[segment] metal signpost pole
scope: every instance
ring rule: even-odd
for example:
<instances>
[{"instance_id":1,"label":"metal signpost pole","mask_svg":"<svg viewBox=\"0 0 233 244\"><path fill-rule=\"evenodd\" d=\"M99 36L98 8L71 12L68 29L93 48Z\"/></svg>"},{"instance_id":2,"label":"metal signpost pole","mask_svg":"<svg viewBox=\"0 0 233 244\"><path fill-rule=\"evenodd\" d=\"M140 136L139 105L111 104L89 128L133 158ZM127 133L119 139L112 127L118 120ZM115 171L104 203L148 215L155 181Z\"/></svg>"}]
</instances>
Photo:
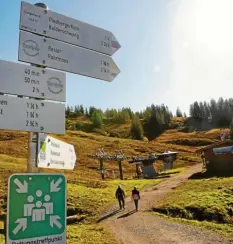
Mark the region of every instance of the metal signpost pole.
<instances>
[{"instance_id":1,"label":"metal signpost pole","mask_svg":"<svg viewBox=\"0 0 233 244\"><path fill-rule=\"evenodd\" d=\"M38 161L38 156L39 138L39 132L28 132L28 154L27 171L29 173L36 172L40 172L39 168L37 167ZM48 9L47 5L46 5L43 3L37 3L34 5L45 9L46 12ZM34 153L31 152L34 152L32 147L34 147L33 143L34 145L35 143L36 150L35 150L35 155L33 155ZM33 66L34 66L34 64L30 64ZM37 141L34 141L35 140Z\"/></svg>"}]
</instances>

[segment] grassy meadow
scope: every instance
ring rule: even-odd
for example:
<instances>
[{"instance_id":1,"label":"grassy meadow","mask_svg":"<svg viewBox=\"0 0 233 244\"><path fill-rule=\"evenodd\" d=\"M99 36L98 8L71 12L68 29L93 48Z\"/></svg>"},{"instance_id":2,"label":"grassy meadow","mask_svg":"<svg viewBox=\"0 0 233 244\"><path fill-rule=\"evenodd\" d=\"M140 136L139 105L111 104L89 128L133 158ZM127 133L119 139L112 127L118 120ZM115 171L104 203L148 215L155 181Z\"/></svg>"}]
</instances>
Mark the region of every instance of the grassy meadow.
<instances>
[{"instance_id":1,"label":"grassy meadow","mask_svg":"<svg viewBox=\"0 0 233 244\"><path fill-rule=\"evenodd\" d=\"M225 178L214 178L198 179L190 179L185 183L175 189L157 204L153 211L171 217L176 218L180 220L186 220L186 223L191 223L195 224L199 226L208 228L218 232L232 239L233 233L233 177Z\"/></svg>"},{"instance_id":2,"label":"grassy meadow","mask_svg":"<svg viewBox=\"0 0 233 244\"><path fill-rule=\"evenodd\" d=\"M180 153L175 163L175 168L184 168L201 162L199 155L195 154L197 147L213 143L220 130L204 133L185 133L174 130L168 130L155 140L151 141L140 141L106 136L103 132L90 133L82 131L73 131L67 130L66 135L61 136L53 135L52 136L74 145L77 156L76 168L72 171L59 170L43 170L43 172L57 172L64 173L68 180L68 215L77 215L78 222L68 226L67 231L68 243L73 244L77 243L82 244L94 243L98 244L117 243L109 231L101 224L96 224L99 214L110 205L115 202L114 195L116 187L120 182L128 196L132 188L135 184L140 189L159 183L162 179L146 180L138 180L134 179L135 173L135 166L129 165L127 161L123 161L124 182L117 179L108 178L102 181L98 172L99 164L97 160L88 157L88 154L95 153L96 150L102 148L108 153L113 153L117 150L121 149L127 156L146 155L152 152L176 151ZM13 173L26 172L27 144L27 133L8 131L0 131L0 181L1 185L0 192L0 230L3 230L3 220L6 213L7 181L9 176ZM108 131L120 134L126 134L129 128L129 124L119 126L108 123L106 126ZM118 170L118 164L115 162L107 162L104 166L108 169ZM179 199L186 199L188 195L194 194L192 190L195 185L182 191L189 193L181 195ZM225 188L230 186L223 180L219 180L224 182L221 190L217 189L215 195L218 192L225 192ZM0 243L4 243L4 236L0 233ZM159 161L156 165L157 169L163 169ZM88 127L82 120L78 122ZM168 203L172 204L172 201L168 200ZM172 200L173 195L168 198ZM201 204L201 200L196 204ZM211 197L213 192L210 192Z\"/></svg>"}]
</instances>

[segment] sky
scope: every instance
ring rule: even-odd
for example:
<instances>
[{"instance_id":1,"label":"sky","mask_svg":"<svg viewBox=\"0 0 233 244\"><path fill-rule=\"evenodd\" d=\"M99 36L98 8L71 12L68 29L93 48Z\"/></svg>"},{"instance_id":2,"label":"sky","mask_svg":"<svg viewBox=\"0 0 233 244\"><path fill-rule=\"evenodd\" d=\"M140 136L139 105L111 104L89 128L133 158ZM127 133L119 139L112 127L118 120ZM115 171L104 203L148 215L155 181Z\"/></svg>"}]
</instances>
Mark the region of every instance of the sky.
<instances>
[{"instance_id":1,"label":"sky","mask_svg":"<svg viewBox=\"0 0 233 244\"><path fill-rule=\"evenodd\" d=\"M110 0L106 1L84 0L46 0L45 2L51 10L99 27L111 31L122 46L112 57L122 72L111 82L107 82L73 74L67 74L67 104L72 106L82 103L85 107L94 106L100 109L130 107L135 111L140 111L153 104L166 104L173 113L177 107L188 114L189 110L189 105L195 101L217 99L221 96L225 98L233 97L233 30L232 26L233 20L233 0L120 0L116 1ZM0 59L17 62L18 56L18 48L20 0L9 0L1 1L0 14ZM30 0L33 4L39 1Z\"/></svg>"}]
</instances>

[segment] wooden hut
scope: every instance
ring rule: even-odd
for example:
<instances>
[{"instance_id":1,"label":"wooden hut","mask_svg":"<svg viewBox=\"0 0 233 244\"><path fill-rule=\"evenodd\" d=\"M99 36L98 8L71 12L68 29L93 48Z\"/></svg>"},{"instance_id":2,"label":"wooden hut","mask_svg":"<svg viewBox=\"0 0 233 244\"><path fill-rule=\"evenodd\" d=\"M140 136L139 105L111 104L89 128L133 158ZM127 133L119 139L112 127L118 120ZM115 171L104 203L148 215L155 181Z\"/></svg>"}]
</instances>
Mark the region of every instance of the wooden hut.
<instances>
[{"instance_id":1,"label":"wooden hut","mask_svg":"<svg viewBox=\"0 0 233 244\"><path fill-rule=\"evenodd\" d=\"M200 154L203 160L203 163L207 171L207 172L211 173L215 175L233 175L233 141L231 140L224 140L226 141L221 141L207 146L197 150L196 152Z\"/></svg>"},{"instance_id":2,"label":"wooden hut","mask_svg":"<svg viewBox=\"0 0 233 244\"><path fill-rule=\"evenodd\" d=\"M154 163L157 158L157 156L153 154L151 154L147 157L139 156L133 157L133 159L129 160L129 163L132 164L136 165L136 169L137 177L140 178L140 177L147 178L154 178L158 176L158 174L155 169L154 167Z\"/></svg>"},{"instance_id":3,"label":"wooden hut","mask_svg":"<svg viewBox=\"0 0 233 244\"><path fill-rule=\"evenodd\" d=\"M174 169L173 168L173 164L174 162L177 158L178 152L173 152L167 151L169 152L165 152L157 155L158 156L158 160L162 160L164 165L164 170Z\"/></svg>"}]
</instances>

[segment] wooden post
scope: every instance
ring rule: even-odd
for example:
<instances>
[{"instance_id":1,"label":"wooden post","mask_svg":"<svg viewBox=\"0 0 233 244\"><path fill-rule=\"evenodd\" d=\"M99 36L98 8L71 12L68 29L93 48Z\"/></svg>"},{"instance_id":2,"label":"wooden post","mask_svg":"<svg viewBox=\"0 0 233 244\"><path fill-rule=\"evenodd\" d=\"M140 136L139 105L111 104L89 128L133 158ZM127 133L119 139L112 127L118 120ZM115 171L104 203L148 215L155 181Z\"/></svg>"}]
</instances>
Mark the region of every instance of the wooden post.
<instances>
[{"instance_id":1,"label":"wooden post","mask_svg":"<svg viewBox=\"0 0 233 244\"><path fill-rule=\"evenodd\" d=\"M4 231L5 243L7 243L7 216L5 216L4 219ZM8 209L7 210L8 212Z\"/></svg>"},{"instance_id":2,"label":"wooden post","mask_svg":"<svg viewBox=\"0 0 233 244\"><path fill-rule=\"evenodd\" d=\"M139 171L138 166L139 165L135 164L136 168L136 176L139 180Z\"/></svg>"},{"instance_id":3,"label":"wooden post","mask_svg":"<svg viewBox=\"0 0 233 244\"><path fill-rule=\"evenodd\" d=\"M119 165L120 179L123 180L123 174L122 165L122 161L118 161Z\"/></svg>"},{"instance_id":4,"label":"wooden post","mask_svg":"<svg viewBox=\"0 0 233 244\"><path fill-rule=\"evenodd\" d=\"M104 173L104 163L103 159L100 159L100 168L102 180L106 179L105 178Z\"/></svg>"}]
</instances>

